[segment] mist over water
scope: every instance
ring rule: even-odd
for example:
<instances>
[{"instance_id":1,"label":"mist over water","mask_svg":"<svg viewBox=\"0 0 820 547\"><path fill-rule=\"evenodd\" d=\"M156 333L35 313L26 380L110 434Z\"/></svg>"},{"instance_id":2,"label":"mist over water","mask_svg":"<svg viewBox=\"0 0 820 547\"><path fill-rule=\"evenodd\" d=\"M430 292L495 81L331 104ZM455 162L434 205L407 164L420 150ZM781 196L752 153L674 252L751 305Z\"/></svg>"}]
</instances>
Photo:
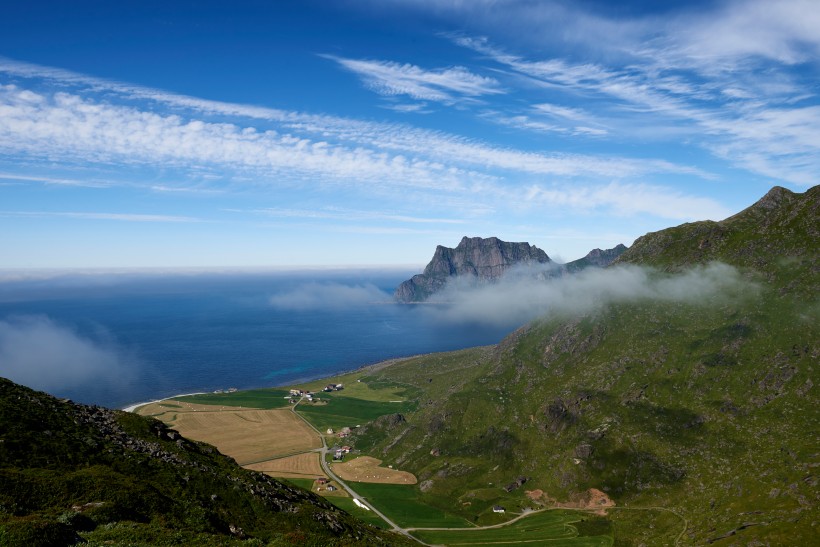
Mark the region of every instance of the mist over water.
<instances>
[{"instance_id":1,"label":"mist over water","mask_svg":"<svg viewBox=\"0 0 820 547\"><path fill-rule=\"evenodd\" d=\"M79 401L118 407L137 402L185 392L212 391L216 389L264 387L324 376L391 358L496 343L507 333L507 329L494 327L478 328L457 324L432 324L417 307L392 304L392 291L411 271L361 271L239 274L66 276L48 280L19 280L0 283L0 375L27 385Z\"/></svg>"}]
</instances>

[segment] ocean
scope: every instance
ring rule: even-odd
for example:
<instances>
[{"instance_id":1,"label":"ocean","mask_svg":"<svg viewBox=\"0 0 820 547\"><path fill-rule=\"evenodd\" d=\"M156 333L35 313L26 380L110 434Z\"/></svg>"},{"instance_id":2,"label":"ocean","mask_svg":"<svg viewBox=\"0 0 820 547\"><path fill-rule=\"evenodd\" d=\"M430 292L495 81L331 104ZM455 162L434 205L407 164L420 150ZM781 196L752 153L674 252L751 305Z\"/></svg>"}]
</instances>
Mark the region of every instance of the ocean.
<instances>
[{"instance_id":1,"label":"ocean","mask_svg":"<svg viewBox=\"0 0 820 547\"><path fill-rule=\"evenodd\" d=\"M276 386L331 375L388 359L496 343L517 325L493 325L441 319L434 306L397 304L391 301L392 290L416 271L344 270L334 271L207 273L76 274L0 281L0 376L80 402L117 407L183 393Z\"/></svg>"}]
</instances>

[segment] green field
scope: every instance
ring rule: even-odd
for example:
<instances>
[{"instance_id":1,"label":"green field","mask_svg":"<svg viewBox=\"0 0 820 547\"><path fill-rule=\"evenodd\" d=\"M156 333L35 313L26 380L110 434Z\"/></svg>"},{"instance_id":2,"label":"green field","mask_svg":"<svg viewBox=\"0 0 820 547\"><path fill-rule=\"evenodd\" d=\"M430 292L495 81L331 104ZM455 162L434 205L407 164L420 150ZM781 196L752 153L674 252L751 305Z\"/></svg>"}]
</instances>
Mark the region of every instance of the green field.
<instances>
[{"instance_id":1,"label":"green field","mask_svg":"<svg viewBox=\"0 0 820 547\"><path fill-rule=\"evenodd\" d=\"M372 401L388 402L390 401L414 399L418 392L416 388L406 383L392 381L390 382L378 381L367 376L367 369L334 377L326 378L294 386L292 387L319 392L329 383L344 384L344 389L340 394L350 397Z\"/></svg>"},{"instance_id":2,"label":"green field","mask_svg":"<svg viewBox=\"0 0 820 547\"><path fill-rule=\"evenodd\" d=\"M284 483L289 483L293 485L310 491L312 488L314 483L314 479L292 478L285 479L276 479Z\"/></svg>"},{"instance_id":3,"label":"green field","mask_svg":"<svg viewBox=\"0 0 820 547\"><path fill-rule=\"evenodd\" d=\"M356 505L351 497L347 497L330 496L325 499L348 513L365 522L383 529L387 529L388 527L386 523L372 511L365 510Z\"/></svg>"},{"instance_id":4,"label":"green field","mask_svg":"<svg viewBox=\"0 0 820 547\"><path fill-rule=\"evenodd\" d=\"M231 393L213 393L183 396L173 399L180 401L196 404L229 406L262 409L269 409L282 408L289 405L288 400L285 398L290 392L279 389L254 389L256 390L239 391Z\"/></svg>"},{"instance_id":5,"label":"green field","mask_svg":"<svg viewBox=\"0 0 820 547\"><path fill-rule=\"evenodd\" d=\"M470 527L471 523L461 518L425 504L418 499L418 490L412 486L350 482L350 486L365 499L376 507L388 517L402 527L420 527L424 528L433 527L464 528Z\"/></svg>"},{"instance_id":6,"label":"green field","mask_svg":"<svg viewBox=\"0 0 820 547\"><path fill-rule=\"evenodd\" d=\"M411 401L395 402L375 401L365 400L337 394L322 394L321 399L329 402L320 405L300 404L296 410L307 419L315 427L321 431L330 428L339 429L343 427L351 427L368 422L384 415L398 413L405 413L413 411L416 407L416 403Z\"/></svg>"},{"instance_id":7,"label":"green field","mask_svg":"<svg viewBox=\"0 0 820 547\"><path fill-rule=\"evenodd\" d=\"M475 529L440 531L413 531L412 535L430 544L451 545L490 545L497 546L531 544L594 547L613 546L613 540L610 523L605 519L574 511L553 510L536 513L521 519L507 526L489 529Z\"/></svg>"}]
</instances>

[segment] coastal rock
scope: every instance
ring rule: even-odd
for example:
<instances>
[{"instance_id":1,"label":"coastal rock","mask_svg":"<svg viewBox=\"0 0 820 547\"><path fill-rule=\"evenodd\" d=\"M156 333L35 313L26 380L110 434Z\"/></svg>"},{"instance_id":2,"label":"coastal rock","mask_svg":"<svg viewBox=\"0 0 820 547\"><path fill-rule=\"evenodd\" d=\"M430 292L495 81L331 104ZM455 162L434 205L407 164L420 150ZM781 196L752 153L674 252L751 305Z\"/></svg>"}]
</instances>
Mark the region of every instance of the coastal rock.
<instances>
[{"instance_id":1,"label":"coastal rock","mask_svg":"<svg viewBox=\"0 0 820 547\"><path fill-rule=\"evenodd\" d=\"M618 258L628 248L622 244L607 250L595 249L582 258L562 265L552 261L544 251L525 242L509 243L496 238L464 237L455 249L438 245L433 257L421 274L416 275L400 284L393 295L396 300L403 303L422 302L443 289L448 282L455 278L479 283L496 282L514 267L542 266L536 271L539 278L557 277L578 272L590 267L606 267Z\"/></svg>"},{"instance_id":2,"label":"coastal rock","mask_svg":"<svg viewBox=\"0 0 820 547\"><path fill-rule=\"evenodd\" d=\"M432 259L423 272L402 283L396 290L394 296L399 302L418 302L423 301L442 288L452 277L466 277L483 282L498 281L512 266L521 265L552 264L551 260L544 251L525 242L512 243L502 241L495 237L486 238L465 236L455 249L438 245Z\"/></svg>"}]
</instances>

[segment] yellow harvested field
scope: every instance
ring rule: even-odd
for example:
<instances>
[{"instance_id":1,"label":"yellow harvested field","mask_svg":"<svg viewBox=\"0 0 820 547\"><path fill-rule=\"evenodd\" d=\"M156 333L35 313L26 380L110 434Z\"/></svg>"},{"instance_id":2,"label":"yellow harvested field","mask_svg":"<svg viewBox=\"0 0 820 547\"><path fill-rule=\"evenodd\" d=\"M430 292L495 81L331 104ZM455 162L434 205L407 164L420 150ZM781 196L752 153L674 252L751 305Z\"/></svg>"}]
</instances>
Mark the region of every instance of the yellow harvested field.
<instances>
[{"instance_id":1,"label":"yellow harvested field","mask_svg":"<svg viewBox=\"0 0 820 547\"><path fill-rule=\"evenodd\" d=\"M405 471L401 471L379 466L383 461L367 456L362 456L347 462L332 464L332 470L343 480L371 483L394 484L417 484L417 479L413 474Z\"/></svg>"},{"instance_id":2,"label":"yellow harvested field","mask_svg":"<svg viewBox=\"0 0 820 547\"><path fill-rule=\"evenodd\" d=\"M268 460L276 457L298 453L321 447L321 439L310 427L289 409L259 410L245 410L234 407L224 407L174 402L153 403L137 410L139 414L152 416L162 421L189 439L206 442L215 446L223 453L232 457L241 465ZM177 407L161 405L181 405Z\"/></svg>"},{"instance_id":3,"label":"yellow harvested field","mask_svg":"<svg viewBox=\"0 0 820 547\"><path fill-rule=\"evenodd\" d=\"M247 469L263 472L271 476L279 478L302 478L313 479L326 476L321 467L318 453L311 452L275 459L253 464L245 465Z\"/></svg>"},{"instance_id":4,"label":"yellow harvested field","mask_svg":"<svg viewBox=\"0 0 820 547\"><path fill-rule=\"evenodd\" d=\"M207 412L240 411L249 410L242 407L231 406L211 405L196 404L175 400L166 400L147 404L135 409L135 413L145 416L150 416L165 421L165 418L181 412Z\"/></svg>"}]
</instances>

